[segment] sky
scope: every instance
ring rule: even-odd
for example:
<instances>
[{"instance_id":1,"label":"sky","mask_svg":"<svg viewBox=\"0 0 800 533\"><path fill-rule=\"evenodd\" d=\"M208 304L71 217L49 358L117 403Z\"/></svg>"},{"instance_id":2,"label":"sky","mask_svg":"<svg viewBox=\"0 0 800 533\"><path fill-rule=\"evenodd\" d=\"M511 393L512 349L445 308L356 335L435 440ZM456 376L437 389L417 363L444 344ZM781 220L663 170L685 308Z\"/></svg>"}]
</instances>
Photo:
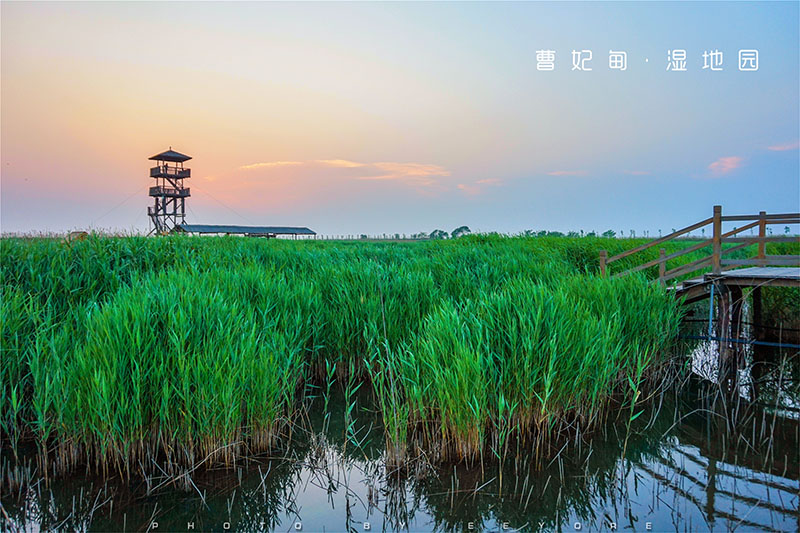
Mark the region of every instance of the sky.
<instances>
[{"instance_id":1,"label":"sky","mask_svg":"<svg viewBox=\"0 0 800 533\"><path fill-rule=\"evenodd\" d=\"M23 233L88 229L146 232L150 157L170 147L191 156L187 223L307 226L321 234L408 234L468 225L473 231L519 232L524 230L665 232L710 216L714 203L723 205L723 214L800 211L800 2L581 3L282 3L146 2L35 3L3 1L0 7L0 231ZM738 51L759 50L758 71L739 71ZM591 71L573 69L572 51L592 50ZM670 50L686 50L686 71L667 70ZM704 69L704 51L722 51L721 70ZM609 51L626 51L626 70L609 69ZM555 52L553 71L536 60L541 49Z\"/></svg>"}]
</instances>

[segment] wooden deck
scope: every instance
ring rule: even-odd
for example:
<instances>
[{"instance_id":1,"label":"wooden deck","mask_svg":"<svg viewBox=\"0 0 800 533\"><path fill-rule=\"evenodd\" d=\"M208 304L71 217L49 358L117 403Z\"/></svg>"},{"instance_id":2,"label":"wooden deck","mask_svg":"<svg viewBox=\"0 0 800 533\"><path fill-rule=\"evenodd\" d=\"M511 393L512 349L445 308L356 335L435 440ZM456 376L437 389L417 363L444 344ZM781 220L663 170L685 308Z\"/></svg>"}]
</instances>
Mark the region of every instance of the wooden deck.
<instances>
[{"instance_id":1,"label":"wooden deck","mask_svg":"<svg viewBox=\"0 0 800 533\"><path fill-rule=\"evenodd\" d=\"M762 287L769 286L792 287L800 287L800 266L796 267L755 267L724 271L718 274L708 273L701 277L686 280L679 284L667 289L675 291L676 296L685 298L686 304L708 297L711 285L715 283L728 286L745 287Z\"/></svg>"}]
</instances>

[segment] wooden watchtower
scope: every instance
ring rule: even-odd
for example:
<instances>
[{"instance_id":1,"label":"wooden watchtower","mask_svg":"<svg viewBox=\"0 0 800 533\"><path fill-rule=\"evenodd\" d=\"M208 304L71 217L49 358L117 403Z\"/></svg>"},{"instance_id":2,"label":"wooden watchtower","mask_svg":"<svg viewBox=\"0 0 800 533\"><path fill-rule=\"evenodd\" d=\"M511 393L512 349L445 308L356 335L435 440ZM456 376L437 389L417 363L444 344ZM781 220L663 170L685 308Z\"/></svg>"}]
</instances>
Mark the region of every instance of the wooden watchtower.
<instances>
[{"instance_id":1,"label":"wooden watchtower","mask_svg":"<svg viewBox=\"0 0 800 533\"><path fill-rule=\"evenodd\" d=\"M174 151L170 149L148 158L157 162L157 166L150 168L150 177L155 179L155 185L150 187L149 196L154 198L154 204L148 208L148 214L153 225L151 232L162 234L171 232L176 226L185 222L185 199L190 196L190 189L184 186L184 179L190 178L190 169L184 167L184 163L192 157Z\"/></svg>"}]
</instances>

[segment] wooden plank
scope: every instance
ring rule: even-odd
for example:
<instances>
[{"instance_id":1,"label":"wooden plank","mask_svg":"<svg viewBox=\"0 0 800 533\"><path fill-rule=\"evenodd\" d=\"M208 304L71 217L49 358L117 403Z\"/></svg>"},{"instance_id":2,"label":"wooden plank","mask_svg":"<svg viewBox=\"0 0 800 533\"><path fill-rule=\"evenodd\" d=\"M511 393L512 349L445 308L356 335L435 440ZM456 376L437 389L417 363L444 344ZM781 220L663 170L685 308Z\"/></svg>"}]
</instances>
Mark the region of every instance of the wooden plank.
<instances>
[{"instance_id":1,"label":"wooden plank","mask_svg":"<svg viewBox=\"0 0 800 533\"><path fill-rule=\"evenodd\" d=\"M777 214L773 214L765 215L765 220L770 221L787 220L795 220L791 223L800 223L800 213L781 213ZM739 221L746 221L759 220L759 215L727 215L722 217L722 222Z\"/></svg>"},{"instance_id":2,"label":"wooden plank","mask_svg":"<svg viewBox=\"0 0 800 533\"><path fill-rule=\"evenodd\" d=\"M766 243L800 243L800 237L792 237L780 236L772 237L768 236L763 238L753 236L751 237L734 237L726 238L721 241L724 243L742 243L757 244L762 241Z\"/></svg>"},{"instance_id":3,"label":"wooden plank","mask_svg":"<svg viewBox=\"0 0 800 533\"><path fill-rule=\"evenodd\" d=\"M668 241L676 237L707 225L713 221L713 217L709 218L697 223L686 227L645 244L621 253L608 259L607 264L618 260L661 243Z\"/></svg>"},{"instance_id":4,"label":"wooden plank","mask_svg":"<svg viewBox=\"0 0 800 533\"><path fill-rule=\"evenodd\" d=\"M800 224L800 220L796 219L774 219L768 220L767 219L766 224L771 225L779 225L796 224Z\"/></svg>"},{"instance_id":5,"label":"wooden plank","mask_svg":"<svg viewBox=\"0 0 800 533\"><path fill-rule=\"evenodd\" d=\"M745 243L743 244L739 244L739 245L728 248L722 250L722 255L723 255L742 249L746 248L752 244L753 243Z\"/></svg>"},{"instance_id":6,"label":"wooden plank","mask_svg":"<svg viewBox=\"0 0 800 533\"><path fill-rule=\"evenodd\" d=\"M762 259L758 258L754 259L738 260L725 260L721 263L727 266L746 266L750 265L755 266L777 266L781 265L786 266L791 266L800 265L800 256L790 256L786 257L776 256L767 256Z\"/></svg>"},{"instance_id":7,"label":"wooden plank","mask_svg":"<svg viewBox=\"0 0 800 533\"><path fill-rule=\"evenodd\" d=\"M800 279L796 279L790 278L786 279L782 278L777 278L765 279L760 277L750 278L743 278L736 277L734 278L726 278L722 280L724 284L733 286L746 287L800 287Z\"/></svg>"},{"instance_id":8,"label":"wooden plank","mask_svg":"<svg viewBox=\"0 0 800 533\"><path fill-rule=\"evenodd\" d=\"M752 267L735 270L725 273L725 277L760 277L765 279L770 278L796 278L800 279L800 267L791 268L779 267Z\"/></svg>"},{"instance_id":9,"label":"wooden plank","mask_svg":"<svg viewBox=\"0 0 800 533\"><path fill-rule=\"evenodd\" d=\"M753 267L727 271L723 276L718 277L707 275L703 277L706 279L715 279L727 285L736 286L753 286L757 287L764 286L800 287L800 267Z\"/></svg>"},{"instance_id":10,"label":"wooden plank","mask_svg":"<svg viewBox=\"0 0 800 533\"><path fill-rule=\"evenodd\" d=\"M681 266L666 272L664 278L665 282L669 280L700 269L711 264L712 257L709 256L702 259Z\"/></svg>"},{"instance_id":11,"label":"wooden plank","mask_svg":"<svg viewBox=\"0 0 800 533\"><path fill-rule=\"evenodd\" d=\"M667 261L709 246L712 244L713 240L709 239L688 248L673 253L665 256L665 261ZM620 275L636 272L656 265L661 261L661 257L648 262L628 270Z\"/></svg>"},{"instance_id":12,"label":"wooden plank","mask_svg":"<svg viewBox=\"0 0 800 533\"><path fill-rule=\"evenodd\" d=\"M722 234L722 238L724 239L731 236L741 232L758 226L759 222L755 221L745 225L746 226L739 227ZM726 217L723 217L723 221L724 219Z\"/></svg>"},{"instance_id":13,"label":"wooden plank","mask_svg":"<svg viewBox=\"0 0 800 533\"><path fill-rule=\"evenodd\" d=\"M688 304L696 302L708 298L710 293L706 286L695 286L687 291L676 294L676 296L683 298L683 303Z\"/></svg>"}]
</instances>

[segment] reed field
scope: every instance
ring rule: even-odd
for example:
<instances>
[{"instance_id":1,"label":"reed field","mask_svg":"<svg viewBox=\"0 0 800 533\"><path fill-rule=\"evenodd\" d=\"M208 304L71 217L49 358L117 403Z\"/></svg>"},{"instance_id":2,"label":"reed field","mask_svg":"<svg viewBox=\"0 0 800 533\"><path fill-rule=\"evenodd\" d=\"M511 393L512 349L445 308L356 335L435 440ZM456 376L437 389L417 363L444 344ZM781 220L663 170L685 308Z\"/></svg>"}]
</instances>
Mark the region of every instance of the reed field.
<instances>
[{"instance_id":1,"label":"reed field","mask_svg":"<svg viewBox=\"0 0 800 533\"><path fill-rule=\"evenodd\" d=\"M502 460L509 454L527 453L544 461L568 435L591 430L610 417L634 420L650 391L682 363L671 349L683 311L678 303L644 275L601 279L597 274L599 249L614 254L646 241L634 239L473 236L450 240L395 243L267 240L176 236L160 238L95 236L73 244L54 239L0 239L0 330L2 345L0 372L0 426L4 453L16 454L23 446L36 444L38 456L53 473L80 466L128 475L143 464L233 463L243 455L291 446L292 433L311 396L325 396L334 382L349 394L363 386L370 391L383 422L388 462L397 465L423 454L433 462ZM681 258L690 263L705 250Z\"/></svg>"}]
</instances>

